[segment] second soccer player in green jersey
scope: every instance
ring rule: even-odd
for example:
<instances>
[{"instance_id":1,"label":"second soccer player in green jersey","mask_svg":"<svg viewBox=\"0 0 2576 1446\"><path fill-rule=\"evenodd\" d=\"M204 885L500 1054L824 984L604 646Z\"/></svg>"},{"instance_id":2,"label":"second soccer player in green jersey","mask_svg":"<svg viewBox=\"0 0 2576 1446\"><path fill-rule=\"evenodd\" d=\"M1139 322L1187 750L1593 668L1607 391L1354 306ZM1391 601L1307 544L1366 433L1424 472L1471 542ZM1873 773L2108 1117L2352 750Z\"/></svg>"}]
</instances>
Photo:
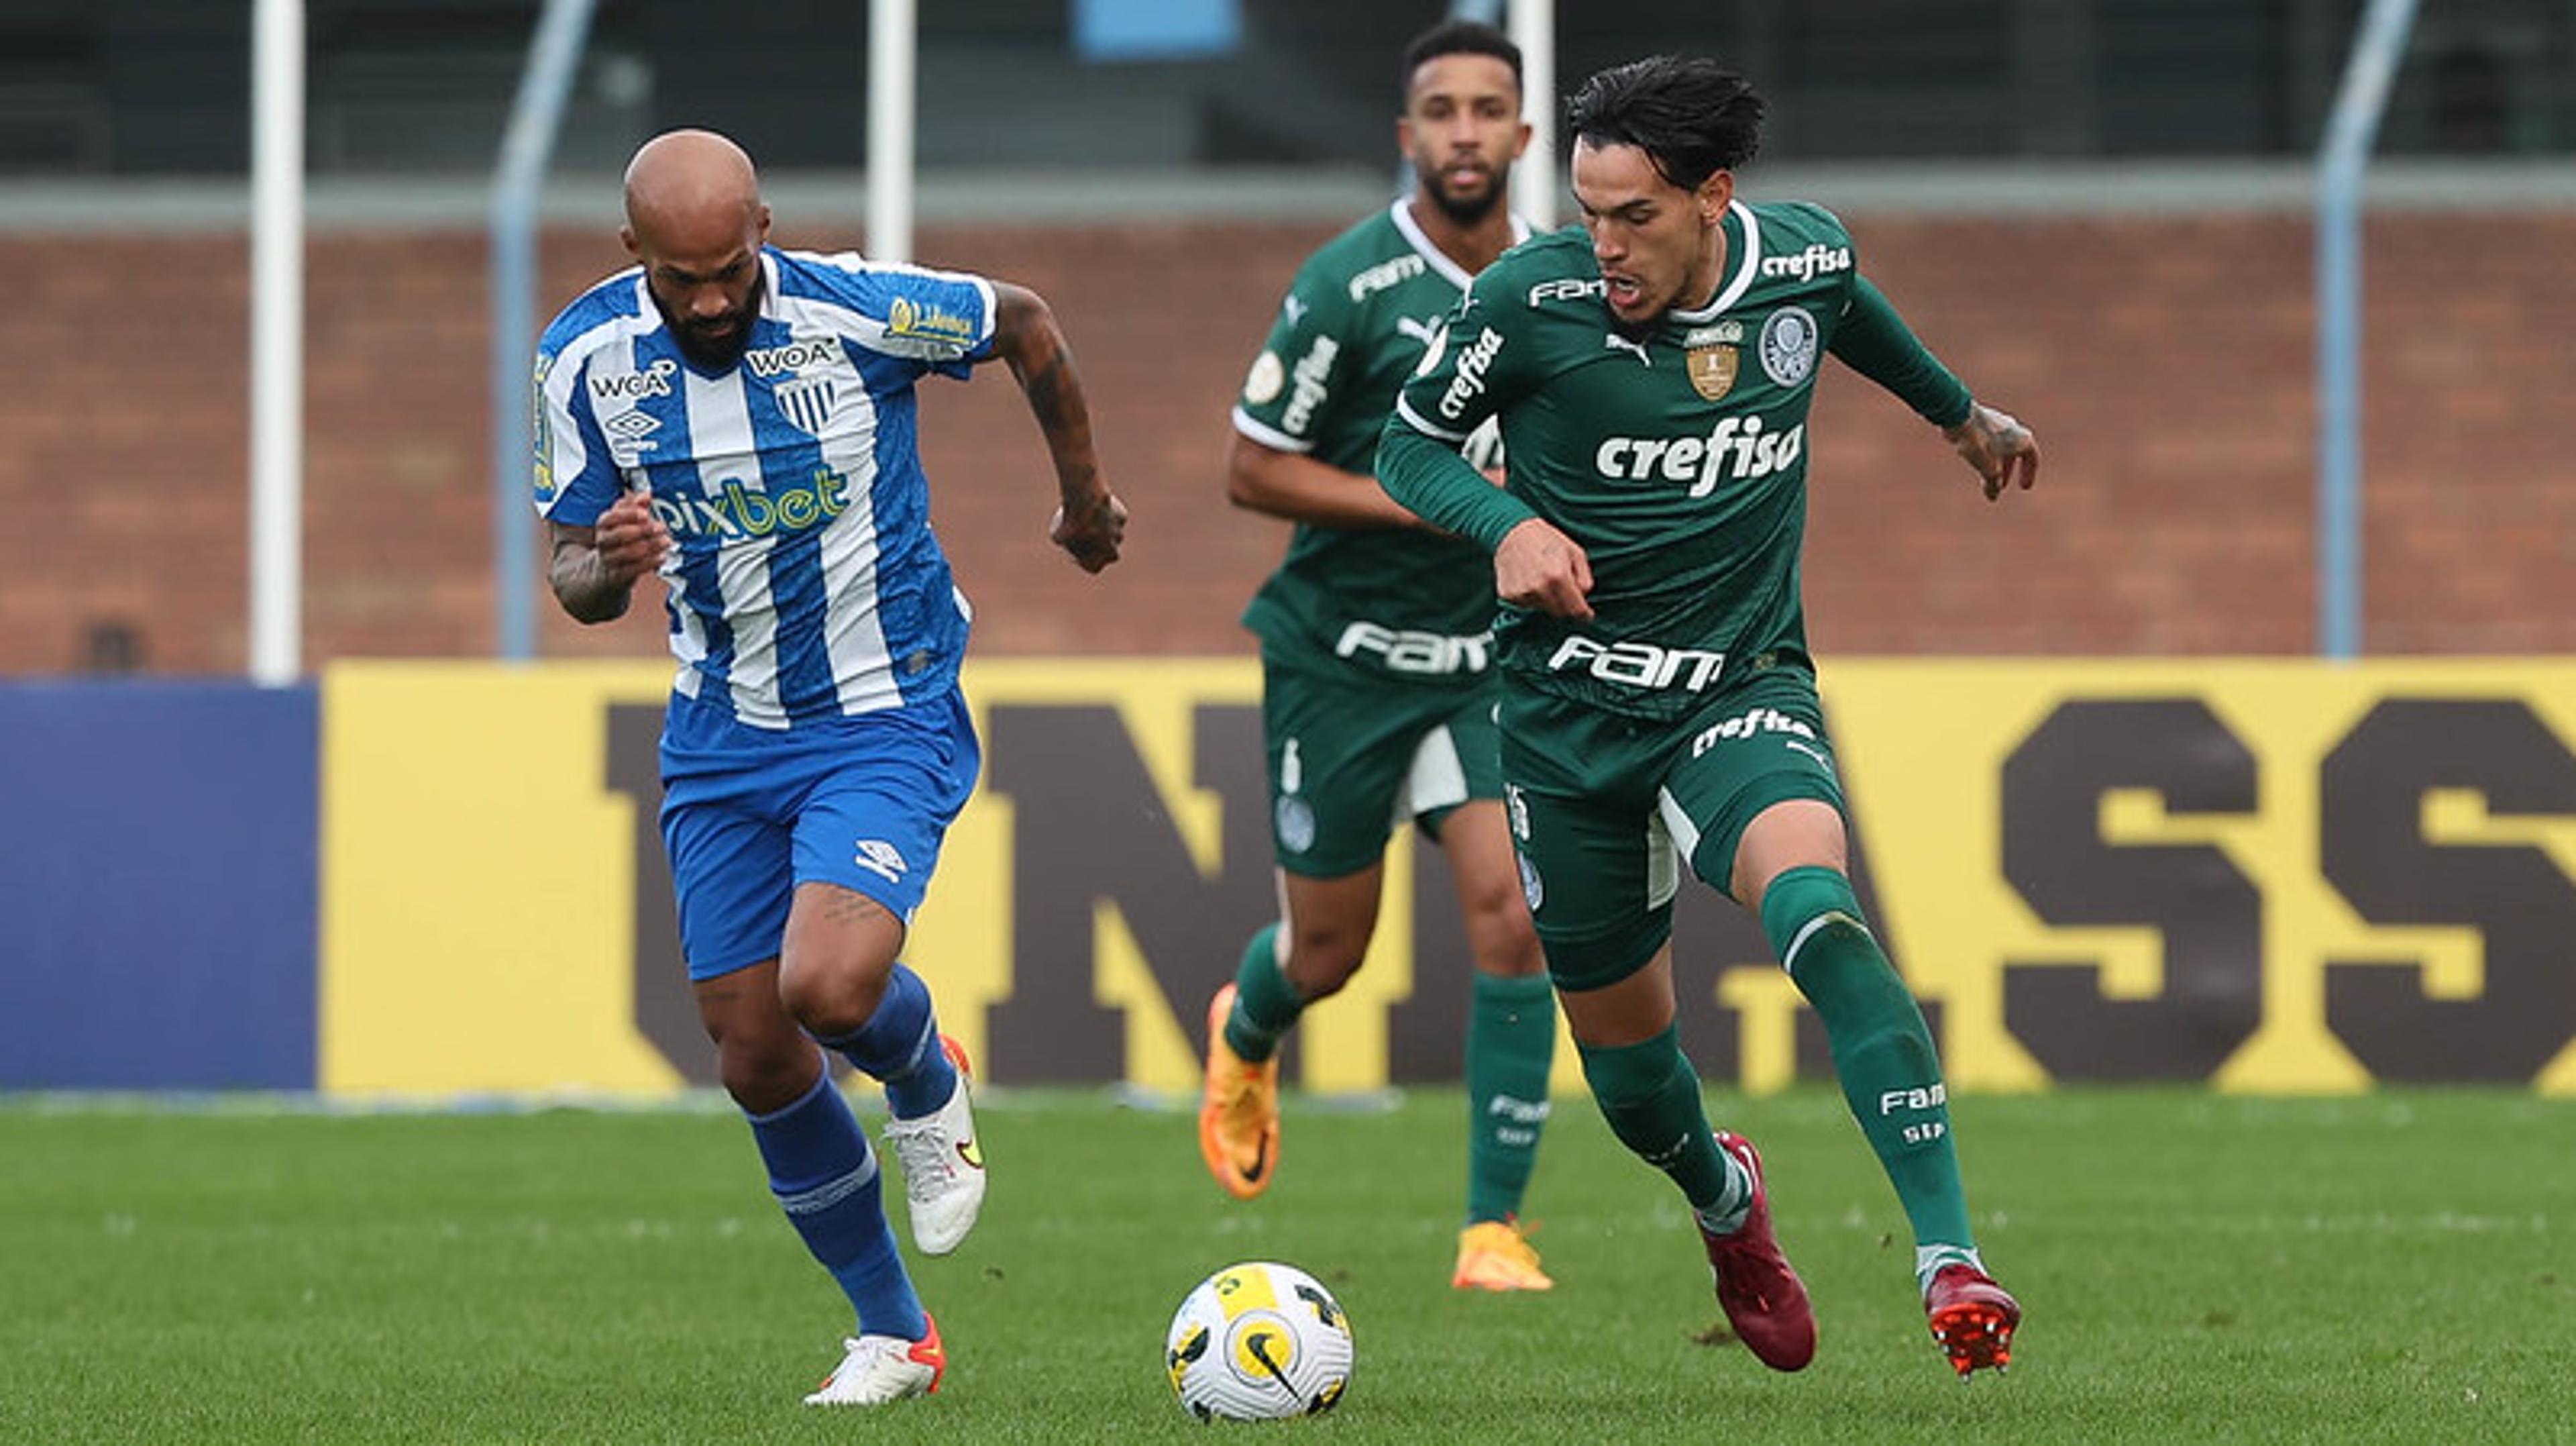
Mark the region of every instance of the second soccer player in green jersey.
<instances>
[{"instance_id":1,"label":"second soccer player in green jersey","mask_svg":"<svg viewBox=\"0 0 2576 1446\"><path fill-rule=\"evenodd\" d=\"M1527 233L1506 208L1509 169L1526 143L1517 48L1490 26L1453 21L1421 35L1406 52L1399 142L1418 178L1412 193L1323 246L1298 273L1236 406L1229 483L1234 502L1297 523L1285 560L1254 597L1244 620L1263 640L1265 737L1283 916L1251 937L1233 981L1211 1003L1200 1139L1208 1169L1237 1198L1261 1193L1279 1166L1278 1045L1308 1004L1341 990L1360 965L1375 927L1390 830L1411 821L1439 842L1458 890L1475 967L1465 1049L1469 1104L1468 1193L1452 1283L1463 1289L1532 1290L1551 1286L1516 1219L1545 1117L1556 1020L1539 950L1518 886L1503 818L1495 736L1490 569L1476 545L1428 530L1386 496L1369 474L1389 405L1474 273Z\"/></svg>"},{"instance_id":2,"label":"second soccer player in green jersey","mask_svg":"<svg viewBox=\"0 0 2576 1446\"><path fill-rule=\"evenodd\" d=\"M1828 355L1872 379L1942 430L1985 480L1988 498L2034 477L2039 452L2026 428L1972 398L1862 275L1851 235L1820 206L1739 200L1733 173L1754 154L1763 104L1741 78L1710 61L1659 57L1595 74L1571 102L1572 183L1585 225L1524 245L1481 274L1401 396L1377 461L1382 484L1424 519L1489 551L1500 600L1501 758L1522 883L1595 1100L1622 1142L1672 1178L1692 1205L1722 1303L1738 1334L1767 1365L1795 1371L1813 1356L1817 1331L1806 1293L1773 1234L1759 1155L1740 1135L1713 1132L1677 1035L1669 924L1684 869L1758 913L1778 957L1825 1027L1847 1100L1914 1226L1917 1274L1933 1333L1960 1374L2005 1363L2021 1309L1985 1272L1970 1227L1939 1062L1918 1005L1867 927L1849 881L1842 793L1817 697L1799 593L1810 403ZM1509 463L1509 490L1495 490L1454 450L1497 419Z\"/></svg>"}]
</instances>

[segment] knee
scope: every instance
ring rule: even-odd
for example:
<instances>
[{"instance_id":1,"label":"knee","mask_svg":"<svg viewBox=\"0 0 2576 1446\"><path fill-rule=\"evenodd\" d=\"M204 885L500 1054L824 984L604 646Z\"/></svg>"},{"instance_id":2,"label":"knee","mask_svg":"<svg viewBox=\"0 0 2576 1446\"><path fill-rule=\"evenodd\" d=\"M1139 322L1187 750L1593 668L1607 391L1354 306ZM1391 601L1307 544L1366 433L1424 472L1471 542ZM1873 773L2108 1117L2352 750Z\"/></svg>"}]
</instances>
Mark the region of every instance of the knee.
<instances>
[{"instance_id":1,"label":"knee","mask_svg":"<svg viewBox=\"0 0 2576 1446\"><path fill-rule=\"evenodd\" d=\"M1369 931L1326 927L1300 928L1295 933L1283 972L1302 999L1310 1003L1340 992L1358 971L1370 939Z\"/></svg>"},{"instance_id":2,"label":"knee","mask_svg":"<svg viewBox=\"0 0 2576 1446\"><path fill-rule=\"evenodd\" d=\"M791 1105L811 1089L823 1067L820 1051L794 1028L771 1031L732 1033L718 1039L718 1081L740 1108L755 1114L769 1114Z\"/></svg>"},{"instance_id":3,"label":"knee","mask_svg":"<svg viewBox=\"0 0 2576 1446\"><path fill-rule=\"evenodd\" d=\"M780 972L780 998L788 1014L807 1032L820 1039L843 1039L864 1027L883 998L891 975L892 960L796 960Z\"/></svg>"},{"instance_id":4,"label":"knee","mask_svg":"<svg viewBox=\"0 0 2576 1446\"><path fill-rule=\"evenodd\" d=\"M1468 932L1480 969L1504 976L1531 976L1545 972L1544 955L1527 908L1519 892L1516 880L1498 888L1479 888L1461 902Z\"/></svg>"}]
</instances>

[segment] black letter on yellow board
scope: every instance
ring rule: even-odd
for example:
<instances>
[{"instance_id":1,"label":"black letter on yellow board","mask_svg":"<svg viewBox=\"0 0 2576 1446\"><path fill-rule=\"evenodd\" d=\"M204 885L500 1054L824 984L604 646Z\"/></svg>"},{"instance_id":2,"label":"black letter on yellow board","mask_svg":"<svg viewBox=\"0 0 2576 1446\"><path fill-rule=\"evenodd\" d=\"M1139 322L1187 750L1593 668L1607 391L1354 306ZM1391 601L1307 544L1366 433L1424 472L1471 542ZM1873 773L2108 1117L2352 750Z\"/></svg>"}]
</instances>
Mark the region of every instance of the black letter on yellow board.
<instances>
[{"instance_id":1,"label":"black letter on yellow board","mask_svg":"<svg viewBox=\"0 0 2576 1446\"><path fill-rule=\"evenodd\" d=\"M2576 888L2542 849L2522 844L2435 844L2423 838L2423 799L2432 790L2477 791L2494 816L2576 816L2576 758L2520 699L2389 699L2375 707L2321 765L2321 855L2324 875L2363 917L2377 925L2446 925L2478 929L2484 941L2483 991L2474 999L2427 999L2417 963L2331 962L2326 977L2327 1024L2376 1077L2388 1081L2530 1081L2576 1034L2576 969L2568 961L2576 933Z\"/></svg>"},{"instance_id":2,"label":"black letter on yellow board","mask_svg":"<svg viewBox=\"0 0 2576 1446\"><path fill-rule=\"evenodd\" d=\"M2057 1080L2205 1080L2257 1029L2261 1016L2262 898L2221 849L2203 844L2110 845L2099 834L2100 799L2114 789L2154 789L2170 814L2245 814L2255 810L2257 763L2239 739L2197 698L2073 702L2061 705L2006 761L2002 775L2003 870L2039 917L2058 926L2145 925L2163 933L2164 977L2161 995L2142 1000L2107 1000L2100 989L2100 965L2082 961L2016 961L2005 969L2005 1017L2008 1030Z\"/></svg>"},{"instance_id":3,"label":"black letter on yellow board","mask_svg":"<svg viewBox=\"0 0 2576 1446\"><path fill-rule=\"evenodd\" d=\"M1193 783L1222 797L1222 864L1214 877L1203 874L1176 830L1118 712L1108 705L997 705L989 712L988 783L1013 806L1011 992L988 1013L990 1047L1011 1081L1105 1082L1124 1078L1126 1065L1122 1016L1095 1002L1094 910L1114 904L1194 1049L1203 1046L1205 1006L1213 991L1233 976L1250 935L1277 916L1258 710L1237 705L1196 707Z\"/></svg>"}]
</instances>

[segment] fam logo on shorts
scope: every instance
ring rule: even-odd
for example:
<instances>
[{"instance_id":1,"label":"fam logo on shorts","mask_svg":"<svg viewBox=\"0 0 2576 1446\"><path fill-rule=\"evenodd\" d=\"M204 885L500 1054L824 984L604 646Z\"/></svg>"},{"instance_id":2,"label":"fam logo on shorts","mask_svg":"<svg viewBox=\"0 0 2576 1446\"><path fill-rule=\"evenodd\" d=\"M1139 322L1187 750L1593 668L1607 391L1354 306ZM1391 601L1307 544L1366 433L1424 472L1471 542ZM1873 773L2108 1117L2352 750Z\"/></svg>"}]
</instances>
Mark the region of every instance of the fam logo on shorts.
<instances>
[{"instance_id":1,"label":"fam logo on shorts","mask_svg":"<svg viewBox=\"0 0 2576 1446\"><path fill-rule=\"evenodd\" d=\"M854 862L858 867L879 875L891 883L899 883L908 866L907 862L895 846L883 840L875 839L863 839L856 842Z\"/></svg>"},{"instance_id":2,"label":"fam logo on shorts","mask_svg":"<svg viewBox=\"0 0 2576 1446\"><path fill-rule=\"evenodd\" d=\"M1805 309L1791 305L1774 312L1764 323L1757 348L1765 374L1780 387L1796 387L1808 379L1815 366L1819 337L1817 322Z\"/></svg>"}]
</instances>

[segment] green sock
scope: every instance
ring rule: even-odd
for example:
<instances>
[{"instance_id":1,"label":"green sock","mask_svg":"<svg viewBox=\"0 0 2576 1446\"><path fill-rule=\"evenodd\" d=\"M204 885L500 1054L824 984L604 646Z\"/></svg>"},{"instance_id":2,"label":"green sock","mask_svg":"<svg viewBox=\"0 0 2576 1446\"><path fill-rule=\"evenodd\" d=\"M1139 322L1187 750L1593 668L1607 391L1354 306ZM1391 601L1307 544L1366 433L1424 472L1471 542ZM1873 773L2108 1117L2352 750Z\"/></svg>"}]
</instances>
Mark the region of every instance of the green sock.
<instances>
[{"instance_id":1,"label":"green sock","mask_svg":"<svg viewBox=\"0 0 2576 1446\"><path fill-rule=\"evenodd\" d=\"M1465 1074L1471 1112L1468 1223L1500 1220L1516 1215L1535 1162L1541 1132L1549 1113L1548 1080L1556 1034L1551 984L1545 974L1508 978L1478 971L1473 974L1472 1005L1466 1040Z\"/></svg>"},{"instance_id":2,"label":"green sock","mask_svg":"<svg viewBox=\"0 0 2576 1446\"><path fill-rule=\"evenodd\" d=\"M1256 933L1247 945L1236 976L1237 996L1224 1028L1227 1045L1243 1060L1257 1063L1271 1058L1280 1039L1293 1027L1306 1005L1280 967L1275 944L1278 925L1273 923Z\"/></svg>"},{"instance_id":3,"label":"green sock","mask_svg":"<svg viewBox=\"0 0 2576 1446\"><path fill-rule=\"evenodd\" d=\"M1918 1277L1925 1279L1941 1265L1976 1258L1938 1058L1918 1004L1868 930L1847 879L1834 869L1811 866L1784 871L1765 891L1761 912L1766 935L1824 1026L1845 1098L1894 1187L1916 1235Z\"/></svg>"},{"instance_id":4,"label":"green sock","mask_svg":"<svg viewBox=\"0 0 2576 1446\"><path fill-rule=\"evenodd\" d=\"M1678 1044L1677 1027L1637 1044L1611 1047L1577 1046L1583 1067L1597 1104L1616 1137L1638 1156L1676 1181L1695 1211L1730 1213L1749 1201L1749 1192L1736 1187L1743 1174L1718 1148L1704 1111L1699 1078Z\"/></svg>"}]
</instances>

